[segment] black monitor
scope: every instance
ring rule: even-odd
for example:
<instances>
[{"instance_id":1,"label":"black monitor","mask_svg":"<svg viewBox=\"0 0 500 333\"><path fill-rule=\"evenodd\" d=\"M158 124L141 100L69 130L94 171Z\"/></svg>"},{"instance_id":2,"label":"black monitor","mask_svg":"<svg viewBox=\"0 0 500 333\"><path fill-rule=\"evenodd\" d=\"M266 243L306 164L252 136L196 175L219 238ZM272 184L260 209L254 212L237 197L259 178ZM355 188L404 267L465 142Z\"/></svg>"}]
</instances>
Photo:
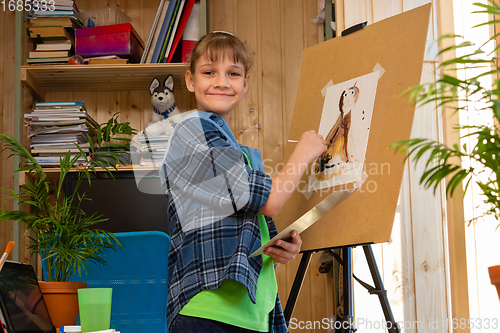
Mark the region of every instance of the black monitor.
<instances>
[{"instance_id":1,"label":"black monitor","mask_svg":"<svg viewBox=\"0 0 500 333\"><path fill-rule=\"evenodd\" d=\"M51 333L56 331L53 326L34 271L32 266L16 262L6 261L0 273L0 333L4 328L7 333Z\"/></svg>"},{"instance_id":2,"label":"black monitor","mask_svg":"<svg viewBox=\"0 0 500 333\"><path fill-rule=\"evenodd\" d=\"M97 224L93 227L111 232L147 231L156 230L168 233L167 202L166 196L162 194L149 194L139 190L133 171L113 171L111 176L108 172L102 171L92 175L90 187L87 180L83 180L78 189L79 194L86 192L86 196L93 200L82 200L81 207L88 216L94 213L102 214L109 220ZM140 181L141 185L156 189L155 193L161 193L160 179L157 172L153 172L149 175L142 177ZM70 173L66 176L65 183L66 197L71 194L77 181L77 173Z\"/></svg>"}]
</instances>

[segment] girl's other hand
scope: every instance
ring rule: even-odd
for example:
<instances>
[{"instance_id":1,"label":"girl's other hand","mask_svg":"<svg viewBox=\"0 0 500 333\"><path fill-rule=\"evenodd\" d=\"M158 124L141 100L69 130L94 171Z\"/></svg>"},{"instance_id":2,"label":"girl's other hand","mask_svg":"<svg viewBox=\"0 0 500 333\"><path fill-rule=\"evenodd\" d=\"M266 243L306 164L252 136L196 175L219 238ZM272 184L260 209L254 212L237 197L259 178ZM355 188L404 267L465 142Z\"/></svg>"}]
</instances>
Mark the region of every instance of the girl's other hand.
<instances>
[{"instance_id":1,"label":"girl's other hand","mask_svg":"<svg viewBox=\"0 0 500 333\"><path fill-rule=\"evenodd\" d=\"M265 254L271 257L277 262L284 264L286 264L293 260L300 251L300 246L301 248L302 241L297 231L292 231L291 235L292 237L291 243L283 240L277 240L274 247L268 247L264 250L264 254Z\"/></svg>"},{"instance_id":2,"label":"girl's other hand","mask_svg":"<svg viewBox=\"0 0 500 333\"><path fill-rule=\"evenodd\" d=\"M296 146L293 153L299 159L303 162L309 164L311 163L324 152L327 150L327 143L324 139L322 135L318 134L313 130L311 130L303 133Z\"/></svg>"}]
</instances>

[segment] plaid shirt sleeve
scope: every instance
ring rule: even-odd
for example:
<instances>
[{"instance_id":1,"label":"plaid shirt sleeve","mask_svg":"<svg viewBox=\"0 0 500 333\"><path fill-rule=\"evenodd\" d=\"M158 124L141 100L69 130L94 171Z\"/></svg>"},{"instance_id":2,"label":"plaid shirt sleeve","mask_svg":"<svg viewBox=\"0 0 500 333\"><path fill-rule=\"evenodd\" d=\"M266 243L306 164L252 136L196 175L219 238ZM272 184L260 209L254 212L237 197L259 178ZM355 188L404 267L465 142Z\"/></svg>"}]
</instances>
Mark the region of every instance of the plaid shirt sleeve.
<instances>
[{"instance_id":1,"label":"plaid shirt sleeve","mask_svg":"<svg viewBox=\"0 0 500 333\"><path fill-rule=\"evenodd\" d=\"M247 169L245 158L240 150L230 145L227 140L214 124L204 118L191 118L178 124L168 153L168 157L165 161L170 184L178 203L186 202L190 198L196 200L201 204L211 207L218 212L214 217L218 219L228 216L240 210L244 210L253 214L257 214L266 202L270 192L272 182L270 177L262 172Z\"/></svg>"}]
</instances>

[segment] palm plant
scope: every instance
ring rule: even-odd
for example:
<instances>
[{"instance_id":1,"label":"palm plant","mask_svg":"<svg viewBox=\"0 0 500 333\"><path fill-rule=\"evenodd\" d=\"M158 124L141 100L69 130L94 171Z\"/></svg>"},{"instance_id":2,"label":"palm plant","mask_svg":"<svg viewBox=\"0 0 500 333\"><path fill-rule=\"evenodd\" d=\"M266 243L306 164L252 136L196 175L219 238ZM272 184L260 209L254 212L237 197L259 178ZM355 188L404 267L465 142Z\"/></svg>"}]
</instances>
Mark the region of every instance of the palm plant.
<instances>
[{"instance_id":1,"label":"palm plant","mask_svg":"<svg viewBox=\"0 0 500 333\"><path fill-rule=\"evenodd\" d=\"M411 88L406 92L409 96L411 101L420 105L435 103L439 106L452 108L456 112L463 110L469 111L469 102L474 101L484 105L479 111L491 114L493 122L488 124L457 126L456 130L466 130L470 132L464 136L474 139L475 143L469 146L465 144L461 146L455 144L451 147L446 146L441 143L430 139L418 138L397 142L391 145L400 153L407 153L406 159L411 159L415 164L421 160L425 160L425 167L419 182L426 187L436 190L440 182L448 177L448 182L446 188L446 194L452 196L458 186L465 183L465 191L469 186L470 182L474 181L482 191L487 209L485 214L494 216L500 222L500 83L497 51L500 47L496 46L493 53L488 54L484 50L489 43L493 43L500 36L500 32L492 37L485 43L461 56L455 57L440 64L443 74L441 78L435 82L422 84ZM473 13L485 13L491 16L500 17L500 6L494 2L490 0L488 4L474 3L479 9ZM481 73L471 78L459 79L451 75L458 68L473 69ZM461 49L468 50L474 45L469 42L465 41L443 49L439 53ZM481 79L488 76L494 77L491 88L482 83ZM500 23L493 18L476 26L488 26ZM460 37L447 35L440 38L451 38Z\"/></svg>"},{"instance_id":2,"label":"palm plant","mask_svg":"<svg viewBox=\"0 0 500 333\"><path fill-rule=\"evenodd\" d=\"M89 263L96 263L105 264L104 255L106 249L112 249L116 250L122 246L114 235L106 231L98 229L91 229L94 225L107 219L101 215L93 214L89 216L79 207L84 200L92 200L84 194L79 194L77 190L83 180L91 183L91 174L96 172L98 167L109 173L117 167L107 159L93 159L91 155L104 144L118 138L124 143L114 144L115 150L108 152L105 156L119 161L121 154L127 149L130 139L122 136L135 134L135 130L128 123L118 123L116 113L108 123L104 123L97 128L97 138L94 143L93 137L87 134L90 143L91 157L76 144L79 151L73 157L69 151L64 155L60 157L60 171L56 180L50 180L45 171L27 149L16 139L8 135L0 134L0 142L2 146L2 151L10 151L9 157L15 155L19 156L21 161L19 167L15 172L27 172L34 180L21 185L19 194L12 190L10 199L17 202L19 209L11 211L0 209L0 222L11 220L26 223L26 232L29 236L30 242L29 247L31 255L40 254L46 262L48 281L67 281L69 277L77 272L80 275L87 272ZM75 189L71 195L65 195L63 186L66 176L70 171L77 174ZM83 157L85 163L80 162Z\"/></svg>"}]
</instances>

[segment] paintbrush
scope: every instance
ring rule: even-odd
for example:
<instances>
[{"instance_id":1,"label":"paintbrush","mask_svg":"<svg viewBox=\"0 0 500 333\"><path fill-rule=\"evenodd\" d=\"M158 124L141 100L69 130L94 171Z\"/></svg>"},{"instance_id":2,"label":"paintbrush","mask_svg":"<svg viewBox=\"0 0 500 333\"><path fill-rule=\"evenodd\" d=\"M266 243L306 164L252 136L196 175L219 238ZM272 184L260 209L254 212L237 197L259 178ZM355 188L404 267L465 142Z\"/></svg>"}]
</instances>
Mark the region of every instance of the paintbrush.
<instances>
[{"instance_id":1,"label":"paintbrush","mask_svg":"<svg viewBox=\"0 0 500 333\"><path fill-rule=\"evenodd\" d=\"M0 259L0 271L1 271L6 260L9 254L12 250L15 245L15 242L10 240L7 246L4 254L3 255Z\"/></svg>"}]
</instances>

